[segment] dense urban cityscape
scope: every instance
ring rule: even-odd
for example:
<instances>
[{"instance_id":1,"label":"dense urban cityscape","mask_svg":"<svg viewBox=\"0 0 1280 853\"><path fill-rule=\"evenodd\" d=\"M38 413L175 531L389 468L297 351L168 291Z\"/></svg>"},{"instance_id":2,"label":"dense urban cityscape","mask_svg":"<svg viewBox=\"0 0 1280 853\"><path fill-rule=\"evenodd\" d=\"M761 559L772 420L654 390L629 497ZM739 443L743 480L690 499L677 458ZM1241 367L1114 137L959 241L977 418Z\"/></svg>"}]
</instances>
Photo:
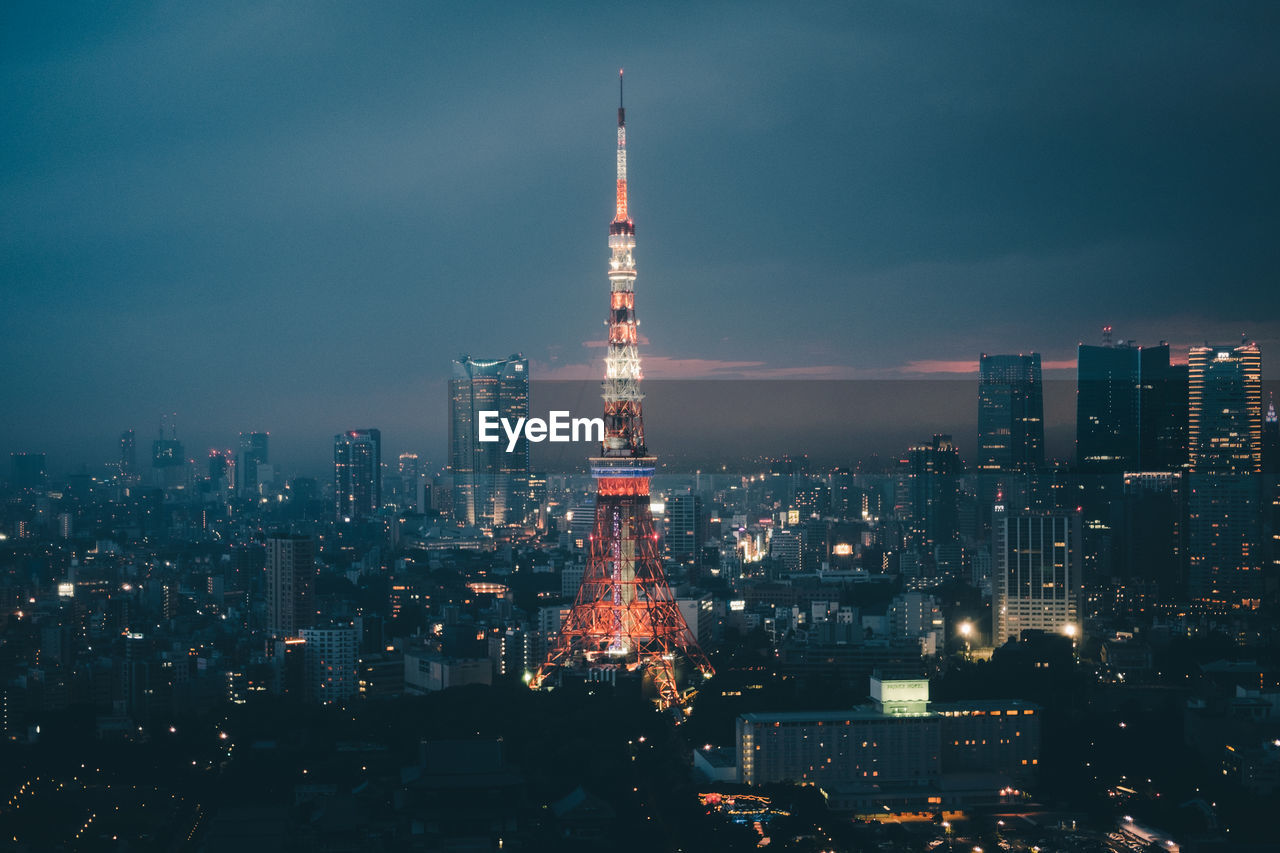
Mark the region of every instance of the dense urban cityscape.
<instances>
[{"instance_id":1,"label":"dense urban cityscape","mask_svg":"<svg viewBox=\"0 0 1280 853\"><path fill-rule=\"evenodd\" d=\"M1280 781L1275 619L1280 568L1280 430L1273 402L1262 403L1258 347L1247 343L1193 348L1182 365L1168 347L1109 340L1079 347L1078 452L1071 462L1045 458L1038 355L983 355L973 456L964 460L955 436L937 435L904 448L900 458L819 470L800 457L741 461L742 473L657 473L651 503L663 572L687 629L715 666L707 679L682 672L681 696L665 704L644 671L602 665L536 694L527 686L555 648L591 561L595 498L589 475L537 472L527 440L511 452L475 440L476 411L528 417L532 387L526 359L456 360L446 402L454 429L446 466L408 452L384 461L377 428L337 433L330 477L284 476L273 467L268 433L243 432L236 446L194 460L172 430L150 441L122 432L119 458L96 470L54 474L38 452L12 453L4 520L3 703L10 842L35 850L118 837L166 850L189 834L194 849L217 850L252 837L305 839L315 849L464 849L557 843L589 849L624 825L635 845L702 844L851 849L874 838L910 850L936 837L1017 849L1116 849L1162 831L1188 849L1244 849L1270 831L1259 808ZM550 740L571 719L580 739Z\"/></svg>"},{"instance_id":2,"label":"dense urban cityscape","mask_svg":"<svg viewBox=\"0 0 1280 853\"><path fill-rule=\"evenodd\" d=\"M457 318L435 318L457 357L397 367L446 389L417 403L448 428L443 448L335 407L303 435L243 406L231 412L245 424L209 448L185 438L181 411L112 424L88 409L75 415L93 446L113 445L110 458L86 459L9 434L0 526L0 844L9 851L491 851L505 850L1090 851L1274 851L1280 763L1280 423L1261 342L1247 335L1197 344L1128 340L1120 323L1056 332L1079 342L1068 364L1041 356L1065 345L1045 334L1032 351L1008 352L997 337L944 370L961 396L906 377L796 384L784 372L651 392L642 367L655 348L636 318L660 297L636 280L654 246L636 254L623 71L617 71L616 148L598 152L616 173L601 282L587 291L608 328L590 381L525 355L530 342L513 336L498 348ZM851 455L818 430L838 407L874 408L892 397L920 426L893 432L894 452ZM665 421L695 422L699 405L774 448L765 454L644 423L666 405ZM332 461L318 468L278 459L278 441L332 442ZM775 407L804 439L774 437L734 405ZM591 334L554 315L540 322L559 340ZM1054 421L1052 385L1072 400L1074 423ZM696 316L708 338L723 333L709 312Z\"/></svg>"}]
</instances>

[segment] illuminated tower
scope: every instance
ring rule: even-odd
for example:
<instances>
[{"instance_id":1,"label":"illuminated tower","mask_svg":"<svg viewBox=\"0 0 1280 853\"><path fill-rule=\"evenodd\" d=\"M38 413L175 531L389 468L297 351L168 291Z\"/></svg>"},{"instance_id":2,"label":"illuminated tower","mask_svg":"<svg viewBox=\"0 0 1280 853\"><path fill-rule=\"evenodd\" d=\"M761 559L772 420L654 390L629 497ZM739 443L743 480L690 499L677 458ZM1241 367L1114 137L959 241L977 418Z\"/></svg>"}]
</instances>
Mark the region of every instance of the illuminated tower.
<instances>
[{"instance_id":1,"label":"illuminated tower","mask_svg":"<svg viewBox=\"0 0 1280 853\"><path fill-rule=\"evenodd\" d=\"M618 109L616 213L609 230L610 261L609 270L610 291L609 334L603 387L605 434L600 455L589 460L597 486L594 525L590 538L588 563L574 605L564 621L558 642L531 683L539 687L554 669L565 666L605 672L650 670L663 708L683 704L674 663L679 651L707 678L713 671L681 614L663 571L658 540L650 510L650 481L657 463L645 445L640 388L641 371L634 309L635 229L627 207L625 115L621 102Z\"/></svg>"}]
</instances>

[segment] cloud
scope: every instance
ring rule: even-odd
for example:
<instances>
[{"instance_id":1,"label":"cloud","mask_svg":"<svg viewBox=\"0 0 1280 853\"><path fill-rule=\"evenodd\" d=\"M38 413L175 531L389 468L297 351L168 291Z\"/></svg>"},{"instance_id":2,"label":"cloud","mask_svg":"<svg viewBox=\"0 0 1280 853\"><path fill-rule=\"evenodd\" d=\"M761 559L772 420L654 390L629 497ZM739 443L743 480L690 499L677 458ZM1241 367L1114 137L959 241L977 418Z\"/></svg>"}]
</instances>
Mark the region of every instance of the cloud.
<instances>
[{"instance_id":1,"label":"cloud","mask_svg":"<svg viewBox=\"0 0 1280 853\"><path fill-rule=\"evenodd\" d=\"M978 361L971 359L954 360L936 359L928 360L912 360L896 369L901 373L906 374L958 374L969 375L978 373Z\"/></svg>"},{"instance_id":2,"label":"cloud","mask_svg":"<svg viewBox=\"0 0 1280 853\"><path fill-rule=\"evenodd\" d=\"M854 368L836 365L811 365L771 366L766 361L744 360L727 360L704 358L679 358L654 355L642 357L644 378L654 380L757 379L842 379L859 378L860 374ZM590 380L602 378L603 360L590 363L552 365L534 361L530 369L536 380Z\"/></svg>"},{"instance_id":3,"label":"cloud","mask_svg":"<svg viewBox=\"0 0 1280 853\"><path fill-rule=\"evenodd\" d=\"M681 358L656 355L642 356L643 377L650 380L833 380L889 378L897 375L878 370L861 370L852 366L827 364L775 366L761 360L729 360L705 358ZM530 365L534 380L599 380L603 374L603 360L590 363L552 365L535 361Z\"/></svg>"},{"instance_id":4,"label":"cloud","mask_svg":"<svg viewBox=\"0 0 1280 853\"><path fill-rule=\"evenodd\" d=\"M703 358L681 358L652 355L642 357L644 379L657 380L893 380L905 378L951 377L960 378L976 377L979 371L978 359L931 359L913 360L894 367L860 368L849 365L818 364L777 366L761 360L730 360ZM603 359L597 362L553 365L536 361L532 363L533 378L540 380L595 380L603 377ZM1043 372L1076 371L1076 359L1042 359L1041 366Z\"/></svg>"},{"instance_id":5,"label":"cloud","mask_svg":"<svg viewBox=\"0 0 1280 853\"><path fill-rule=\"evenodd\" d=\"M963 375L970 376L977 375L979 371L979 361L975 359L929 359L910 361L894 370L900 375ZM1076 359L1048 359L1041 362L1042 371L1075 370L1077 365Z\"/></svg>"}]
</instances>

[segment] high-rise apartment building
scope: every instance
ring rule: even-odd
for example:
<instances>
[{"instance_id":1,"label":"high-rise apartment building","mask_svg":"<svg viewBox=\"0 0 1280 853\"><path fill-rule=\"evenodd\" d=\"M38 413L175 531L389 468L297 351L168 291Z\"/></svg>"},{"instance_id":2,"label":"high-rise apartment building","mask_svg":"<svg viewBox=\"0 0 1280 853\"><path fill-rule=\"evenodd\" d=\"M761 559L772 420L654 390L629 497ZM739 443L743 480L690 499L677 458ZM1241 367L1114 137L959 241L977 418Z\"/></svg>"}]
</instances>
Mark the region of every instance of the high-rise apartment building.
<instances>
[{"instance_id":1,"label":"high-rise apartment building","mask_svg":"<svg viewBox=\"0 0 1280 853\"><path fill-rule=\"evenodd\" d=\"M309 700L321 704L328 704L346 701L357 693L357 660L359 637L355 625L334 623L326 626L302 629L301 636L305 642L304 665L306 694Z\"/></svg>"},{"instance_id":2,"label":"high-rise apartment building","mask_svg":"<svg viewBox=\"0 0 1280 853\"><path fill-rule=\"evenodd\" d=\"M267 538L266 579L267 627L273 634L283 637L297 637L302 629L314 625L316 609L314 587L317 572L315 562L315 545L311 537L277 532Z\"/></svg>"},{"instance_id":3,"label":"high-rise apartment building","mask_svg":"<svg viewBox=\"0 0 1280 853\"><path fill-rule=\"evenodd\" d=\"M980 361L977 464L980 471L990 473L1033 472L1043 468L1045 458L1041 361L1038 352L1025 355L982 355Z\"/></svg>"},{"instance_id":4,"label":"high-rise apartment building","mask_svg":"<svg viewBox=\"0 0 1280 853\"><path fill-rule=\"evenodd\" d=\"M382 505L381 434L379 429L353 430L336 435L334 441L334 456L336 515L338 522L357 522L370 519Z\"/></svg>"},{"instance_id":5,"label":"high-rise apartment building","mask_svg":"<svg viewBox=\"0 0 1280 853\"><path fill-rule=\"evenodd\" d=\"M993 643L1000 646L1010 639L1020 639L1024 631L1034 630L1075 636L1079 629L1078 614L1081 579L1081 523L1079 514L1028 515L1010 512L997 504L993 516Z\"/></svg>"},{"instance_id":6,"label":"high-rise apartment building","mask_svg":"<svg viewBox=\"0 0 1280 853\"><path fill-rule=\"evenodd\" d=\"M1189 585L1192 598L1217 609L1254 608L1260 604L1263 591L1262 525L1260 476L1262 466L1264 417L1262 412L1260 348L1252 342L1236 345L1191 347L1188 363L1188 439L1190 458L1189 493Z\"/></svg>"},{"instance_id":7,"label":"high-rise apartment building","mask_svg":"<svg viewBox=\"0 0 1280 853\"><path fill-rule=\"evenodd\" d=\"M477 360L467 356L454 360L452 377L449 384L450 414L449 425L450 467L453 477L453 503L455 520L466 524L488 526L521 523L524 519L530 469L528 440L522 435L509 453L506 440L480 443L478 434L480 411L493 411L513 424L529 415L529 380L527 360L517 353L504 360Z\"/></svg>"}]
</instances>

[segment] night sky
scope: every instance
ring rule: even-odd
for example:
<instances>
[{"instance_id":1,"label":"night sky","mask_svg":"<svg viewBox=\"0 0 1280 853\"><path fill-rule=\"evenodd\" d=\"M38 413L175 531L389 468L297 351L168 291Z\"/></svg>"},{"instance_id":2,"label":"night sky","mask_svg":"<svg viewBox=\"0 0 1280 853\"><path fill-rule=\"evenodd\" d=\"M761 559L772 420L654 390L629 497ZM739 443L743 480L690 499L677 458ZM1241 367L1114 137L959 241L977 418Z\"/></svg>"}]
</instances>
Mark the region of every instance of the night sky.
<instances>
[{"instance_id":1,"label":"night sky","mask_svg":"<svg viewBox=\"0 0 1280 853\"><path fill-rule=\"evenodd\" d=\"M626 67L632 214L637 222L638 306L649 378L934 378L974 371L979 352L1036 351L1068 378L1077 341L1096 342L1103 323L1142 343L1259 340L1268 378L1280 371L1280 180L1280 6L1274 3L854 4L483 4L5 4L0 11L0 289L0 451L48 451L53 471L115 459L118 432L134 427L144 448L163 412L174 412L189 456L232 445L239 430L269 430L283 470L322 471L336 430L380 426L387 456L412 448L442 462L445 390L451 357L528 355L535 379L599 376L607 299L607 224L612 215L617 68Z\"/></svg>"}]
</instances>

